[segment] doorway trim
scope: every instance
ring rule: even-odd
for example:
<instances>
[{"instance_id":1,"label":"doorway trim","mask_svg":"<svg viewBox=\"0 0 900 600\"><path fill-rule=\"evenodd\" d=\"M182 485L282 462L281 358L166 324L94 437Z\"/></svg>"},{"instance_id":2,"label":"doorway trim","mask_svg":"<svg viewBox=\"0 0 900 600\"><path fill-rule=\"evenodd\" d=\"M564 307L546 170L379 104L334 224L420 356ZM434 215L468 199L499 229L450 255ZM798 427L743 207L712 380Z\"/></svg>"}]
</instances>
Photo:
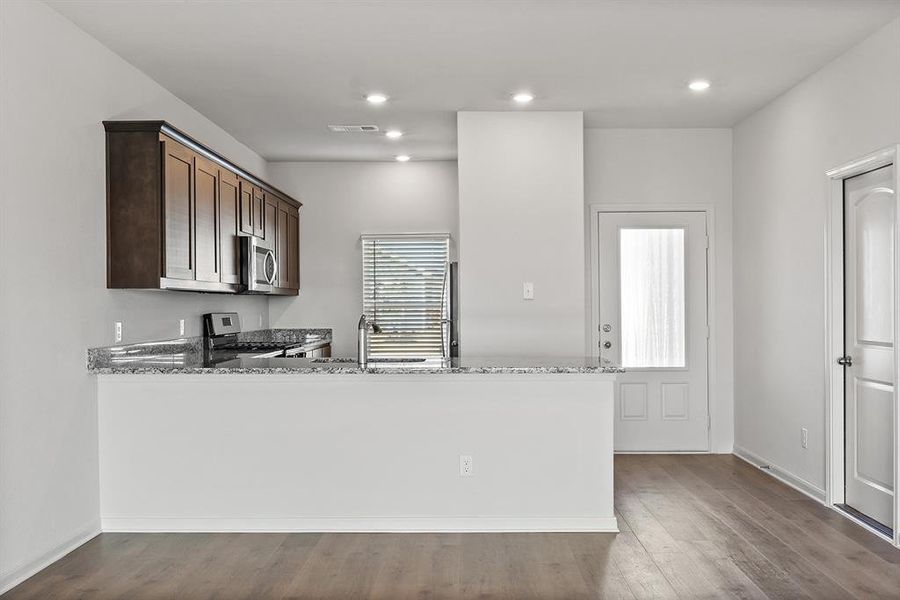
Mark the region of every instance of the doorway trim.
<instances>
[{"instance_id":1,"label":"doorway trim","mask_svg":"<svg viewBox=\"0 0 900 600\"><path fill-rule=\"evenodd\" d=\"M844 502L845 470L844 376L843 369L835 360L844 353L844 225L843 220L844 180L893 163L895 198L897 202L894 248L894 298L900 300L900 208L900 166L896 163L900 154L900 145L893 145L830 170L826 174L825 281L825 362L827 366L825 386L826 402L826 505L877 535L900 547L900 492L897 487L900 482L900 403L897 388L900 383L900 352L895 347L894 374L895 387L894 400L894 480L893 535L892 539L863 521L836 507ZM900 342L900 319L895 319L894 328L895 345Z\"/></svg>"},{"instance_id":2,"label":"doorway trim","mask_svg":"<svg viewBox=\"0 0 900 600\"><path fill-rule=\"evenodd\" d=\"M641 204L592 202L588 206L588 217L590 228L590 308L589 331L586 337L586 356L599 356L600 327L599 302L599 216L604 213L705 212L708 242L707 257L707 325L708 329L707 346L707 413L709 417L709 425L707 433L707 453L716 453L714 442L718 434L718 424L717 403L713 401L713 393L716 388L717 340L716 315L716 287L715 268L716 262L715 207L710 204L669 204L655 203Z\"/></svg>"}]
</instances>

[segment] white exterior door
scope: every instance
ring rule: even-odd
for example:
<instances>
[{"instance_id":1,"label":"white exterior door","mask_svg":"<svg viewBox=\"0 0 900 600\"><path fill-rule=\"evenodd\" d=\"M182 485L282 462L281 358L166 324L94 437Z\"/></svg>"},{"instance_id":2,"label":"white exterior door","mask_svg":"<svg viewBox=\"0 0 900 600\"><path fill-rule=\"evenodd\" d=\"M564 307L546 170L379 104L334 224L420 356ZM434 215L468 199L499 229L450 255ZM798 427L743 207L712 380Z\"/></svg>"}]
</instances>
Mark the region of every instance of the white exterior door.
<instances>
[{"instance_id":1,"label":"white exterior door","mask_svg":"<svg viewBox=\"0 0 900 600\"><path fill-rule=\"evenodd\" d=\"M615 399L615 451L707 451L709 447L707 361L708 347L707 298L707 228L705 212L609 212L598 215L600 359L625 367L626 371L617 381Z\"/></svg>"},{"instance_id":2,"label":"white exterior door","mask_svg":"<svg viewBox=\"0 0 900 600\"><path fill-rule=\"evenodd\" d=\"M894 329L897 307L894 291L894 251L896 203L892 180L893 166L888 166L844 180L845 357L850 363L845 370L845 504L890 528L893 522L894 466L893 453L895 387L894 374L895 346Z\"/></svg>"}]
</instances>

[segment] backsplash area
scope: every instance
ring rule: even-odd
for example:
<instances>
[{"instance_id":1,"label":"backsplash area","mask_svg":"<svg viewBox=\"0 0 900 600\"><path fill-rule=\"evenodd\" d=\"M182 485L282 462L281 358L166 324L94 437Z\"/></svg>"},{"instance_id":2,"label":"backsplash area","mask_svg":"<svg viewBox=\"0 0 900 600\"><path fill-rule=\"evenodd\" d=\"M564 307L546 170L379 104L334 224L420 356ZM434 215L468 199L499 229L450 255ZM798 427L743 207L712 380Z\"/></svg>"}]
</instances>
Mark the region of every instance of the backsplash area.
<instances>
[{"instance_id":1,"label":"backsplash area","mask_svg":"<svg viewBox=\"0 0 900 600\"><path fill-rule=\"evenodd\" d=\"M168 340L180 337L203 336L202 314L213 312L236 312L240 315L242 331L264 329L269 326L269 315L268 300L264 297L221 294L205 294L192 292L104 290L108 298L106 319L108 326L100 335L91 337L89 346L104 346L119 343L125 344L155 340ZM123 333L121 342L116 341L114 335L114 322L123 322ZM180 333L179 322L183 318L185 322L184 335Z\"/></svg>"}]
</instances>

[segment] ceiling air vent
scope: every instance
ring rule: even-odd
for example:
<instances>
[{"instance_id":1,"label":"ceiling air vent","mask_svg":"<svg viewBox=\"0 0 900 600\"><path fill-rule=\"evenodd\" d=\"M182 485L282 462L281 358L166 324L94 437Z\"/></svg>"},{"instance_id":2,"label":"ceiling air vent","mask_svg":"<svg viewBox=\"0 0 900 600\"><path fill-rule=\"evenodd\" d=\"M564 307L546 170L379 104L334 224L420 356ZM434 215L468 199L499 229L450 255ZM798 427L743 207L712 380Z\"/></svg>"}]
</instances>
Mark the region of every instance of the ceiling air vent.
<instances>
[{"instance_id":1,"label":"ceiling air vent","mask_svg":"<svg viewBox=\"0 0 900 600\"><path fill-rule=\"evenodd\" d=\"M340 133L363 133L378 132L379 130L378 126L372 125L328 125L328 129L333 132Z\"/></svg>"}]
</instances>

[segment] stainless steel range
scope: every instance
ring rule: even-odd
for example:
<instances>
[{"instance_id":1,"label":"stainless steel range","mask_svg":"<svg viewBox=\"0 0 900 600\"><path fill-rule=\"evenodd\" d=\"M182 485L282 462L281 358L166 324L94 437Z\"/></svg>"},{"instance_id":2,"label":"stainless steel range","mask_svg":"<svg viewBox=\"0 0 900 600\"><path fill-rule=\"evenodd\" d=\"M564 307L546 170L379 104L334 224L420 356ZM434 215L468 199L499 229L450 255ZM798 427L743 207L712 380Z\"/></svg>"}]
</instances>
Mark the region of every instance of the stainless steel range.
<instances>
[{"instance_id":1,"label":"stainless steel range","mask_svg":"<svg viewBox=\"0 0 900 600\"><path fill-rule=\"evenodd\" d=\"M218 361L236 358L264 358L285 357L330 356L330 344L317 339L289 342L240 340L241 327L239 313L211 313L203 315L206 342L205 347L208 356Z\"/></svg>"}]
</instances>

